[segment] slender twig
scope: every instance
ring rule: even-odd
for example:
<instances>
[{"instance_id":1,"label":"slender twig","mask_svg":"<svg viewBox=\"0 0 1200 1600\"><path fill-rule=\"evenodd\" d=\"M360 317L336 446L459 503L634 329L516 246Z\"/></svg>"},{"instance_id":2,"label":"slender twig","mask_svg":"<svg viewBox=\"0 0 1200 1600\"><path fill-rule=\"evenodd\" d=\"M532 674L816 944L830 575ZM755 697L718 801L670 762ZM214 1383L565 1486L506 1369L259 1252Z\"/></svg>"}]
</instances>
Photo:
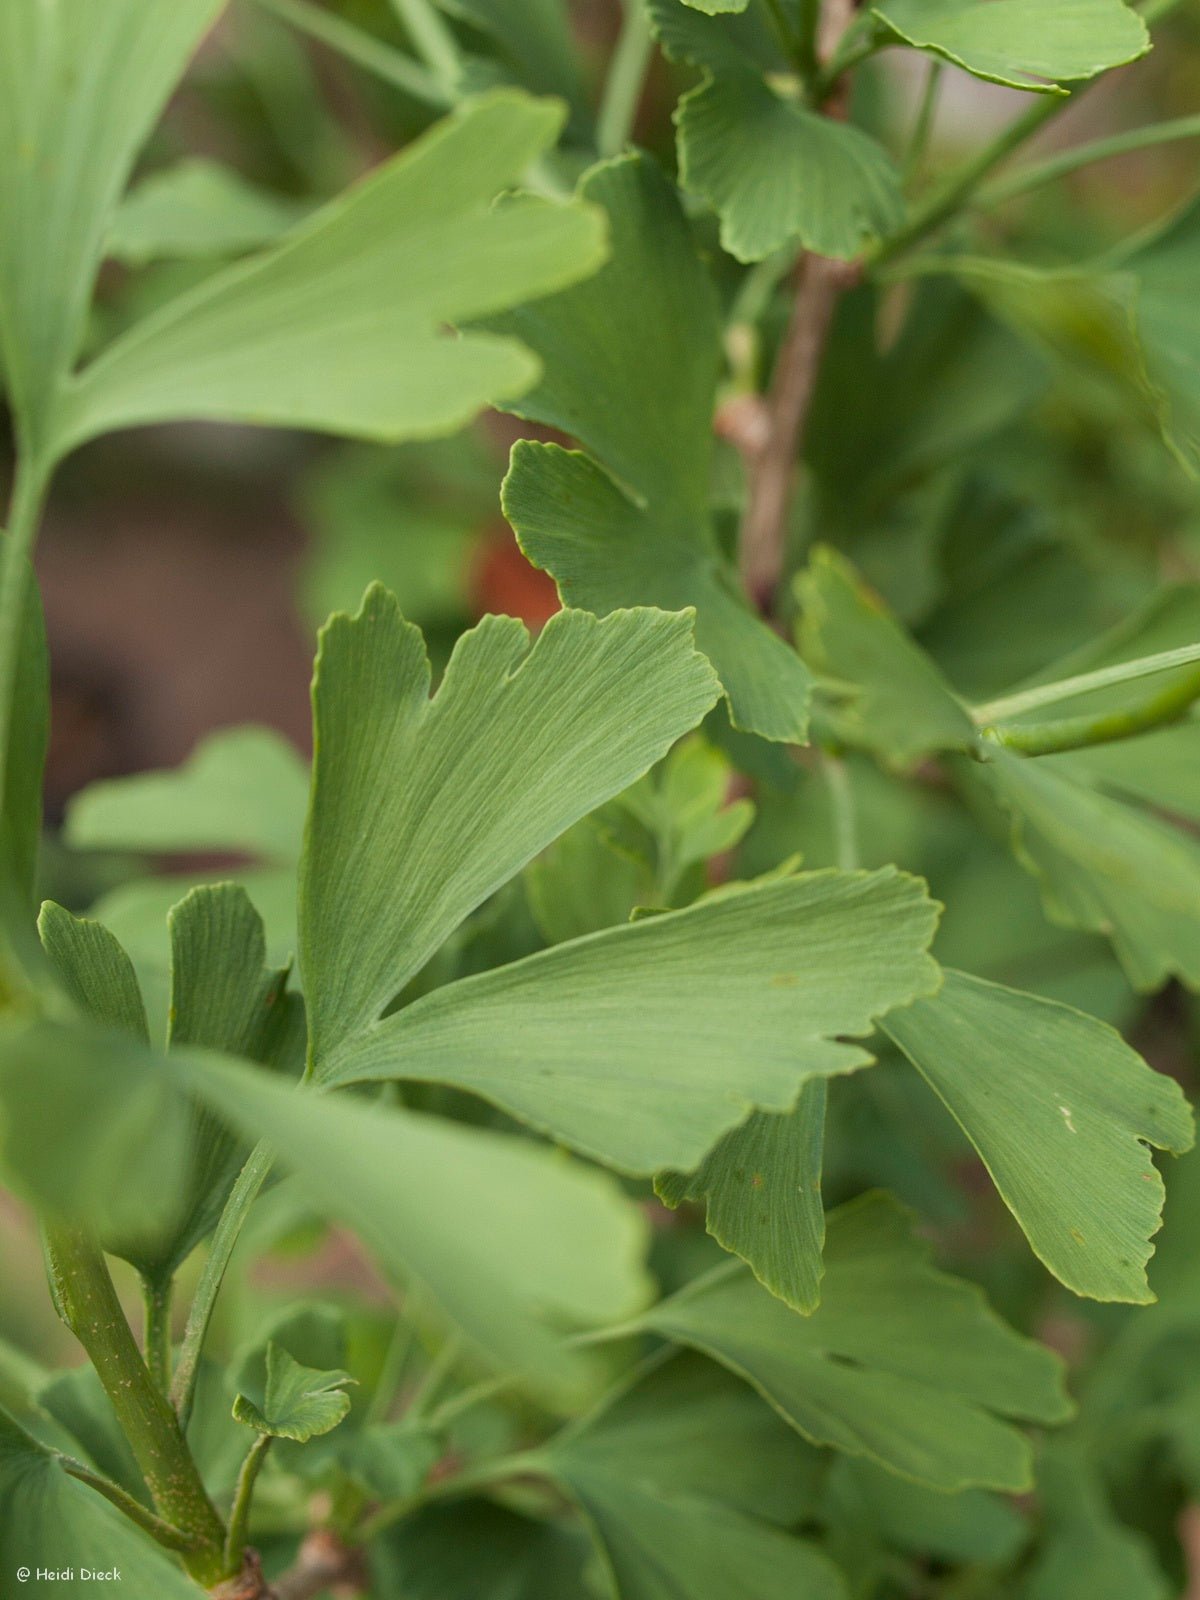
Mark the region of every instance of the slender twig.
<instances>
[{"instance_id":1,"label":"slender twig","mask_svg":"<svg viewBox=\"0 0 1200 1600\"><path fill-rule=\"evenodd\" d=\"M46 486L46 474L22 452L18 457L9 510L7 532L0 544L0 793L4 793L15 710L15 695L21 648L24 637L24 618L32 583L31 559Z\"/></svg>"},{"instance_id":2,"label":"slender twig","mask_svg":"<svg viewBox=\"0 0 1200 1600\"><path fill-rule=\"evenodd\" d=\"M438 1392L461 1355L461 1343L457 1336L449 1336L431 1360L405 1410L405 1420L414 1423L425 1418Z\"/></svg>"},{"instance_id":3,"label":"slender twig","mask_svg":"<svg viewBox=\"0 0 1200 1600\"><path fill-rule=\"evenodd\" d=\"M190 1307L171 1388L171 1398L182 1429L186 1430L191 1412L202 1350L218 1295L235 1246L250 1210L269 1174L273 1159L272 1151L261 1142L250 1154L233 1187L214 1232L205 1264Z\"/></svg>"},{"instance_id":4,"label":"slender twig","mask_svg":"<svg viewBox=\"0 0 1200 1600\"><path fill-rule=\"evenodd\" d=\"M143 1344L146 1364L151 1376L163 1394L169 1393L171 1377L171 1342L170 1315L173 1283L169 1279L165 1282L143 1279L144 1313Z\"/></svg>"},{"instance_id":5,"label":"slender twig","mask_svg":"<svg viewBox=\"0 0 1200 1600\"><path fill-rule=\"evenodd\" d=\"M852 871L859 868L858 833L853 794L844 760L832 751L826 750L821 752L821 764L829 797L833 829L835 864L841 871Z\"/></svg>"},{"instance_id":6,"label":"slender twig","mask_svg":"<svg viewBox=\"0 0 1200 1600\"><path fill-rule=\"evenodd\" d=\"M1169 726L1184 719L1200 696L1200 669L1196 669L1171 686L1138 705L1092 716L1082 715L1034 725L988 725L981 729L982 737L1023 756L1039 756L1065 752L1125 740L1155 729Z\"/></svg>"},{"instance_id":7,"label":"slender twig","mask_svg":"<svg viewBox=\"0 0 1200 1600\"><path fill-rule=\"evenodd\" d=\"M979 208L991 208L1094 164L1133 152L1184 140L1200 138L1200 115L1189 115L1088 142L1062 152L1042 162L1028 166L984 186L974 197L973 204Z\"/></svg>"},{"instance_id":8,"label":"slender twig","mask_svg":"<svg viewBox=\"0 0 1200 1600\"><path fill-rule=\"evenodd\" d=\"M87 1485L101 1495L163 1547L181 1553L189 1553L203 1548L203 1542L193 1534L185 1533L155 1514L116 1483L95 1472L74 1458L63 1454L57 1454L56 1458L61 1468L70 1476Z\"/></svg>"},{"instance_id":9,"label":"slender twig","mask_svg":"<svg viewBox=\"0 0 1200 1600\"><path fill-rule=\"evenodd\" d=\"M610 63L597 119L596 137L599 154L606 157L618 154L631 139L654 44L647 13L641 0L625 0L624 19Z\"/></svg>"},{"instance_id":10,"label":"slender twig","mask_svg":"<svg viewBox=\"0 0 1200 1600\"><path fill-rule=\"evenodd\" d=\"M391 0L392 7L408 34L410 41L437 81L448 95L453 93L462 78L463 58L457 38L431 0Z\"/></svg>"},{"instance_id":11,"label":"slender twig","mask_svg":"<svg viewBox=\"0 0 1200 1600\"><path fill-rule=\"evenodd\" d=\"M225 1566L227 1571L235 1572L240 1568L244 1556L249 1518L256 1481L272 1443L272 1435L260 1434L251 1446L239 1472L229 1517L225 1545Z\"/></svg>"},{"instance_id":12,"label":"slender twig","mask_svg":"<svg viewBox=\"0 0 1200 1600\"><path fill-rule=\"evenodd\" d=\"M943 63L936 59L930 62L903 162L903 174L906 179L911 179L920 167L928 147L936 112L943 75Z\"/></svg>"},{"instance_id":13,"label":"slender twig","mask_svg":"<svg viewBox=\"0 0 1200 1600\"><path fill-rule=\"evenodd\" d=\"M170 1404L151 1379L120 1304L100 1248L81 1228L56 1223L44 1230L55 1305L91 1359L144 1478L158 1514L190 1541L185 1563L196 1581L211 1585L224 1575L222 1559L225 1529L208 1496Z\"/></svg>"},{"instance_id":14,"label":"slender twig","mask_svg":"<svg viewBox=\"0 0 1200 1600\"><path fill-rule=\"evenodd\" d=\"M438 110L448 109L450 102L447 92L421 64L309 0L258 0L259 4L299 31L327 46L362 68L418 100Z\"/></svg>"},{"instance_id":15,"label":"slender twig","mask_svg":"<svg viewBox=\"0 0 1200 1600\"><path fill-rule=\"evenodd\" d=\"M1200 662L1200 645L1188 645L1042 684L1001 697L973 708L972 715L978 725L990 724L1006 720L1089 693L1127 683Z\"/></svg>"},{"instance_id":16,"label":"slender twig","mask_svg":"<svg viewBox=\"0 0 1200 1600\"><path fill-rule=\"evenodd\" d=\"M844 262L806 254L796 269L796 288L788 327L778 354L767 401L766 441L753 467L747 507L740 534L739 557L741 576L746 593L764 614L770 613L785 564L788 508L797 455L814 394L822 356L838 297L853 275Z\"/></svg>"}]
</instances>

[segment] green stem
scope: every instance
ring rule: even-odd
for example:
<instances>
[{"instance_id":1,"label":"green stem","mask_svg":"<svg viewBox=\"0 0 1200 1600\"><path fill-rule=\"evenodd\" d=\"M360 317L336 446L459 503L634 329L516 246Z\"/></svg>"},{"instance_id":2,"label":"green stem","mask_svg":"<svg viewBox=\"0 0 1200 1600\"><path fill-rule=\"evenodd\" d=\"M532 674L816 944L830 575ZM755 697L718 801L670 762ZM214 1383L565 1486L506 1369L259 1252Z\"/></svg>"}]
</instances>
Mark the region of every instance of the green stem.
<instances>
[{"instance_id":1,"label":"green stem","mask_svg":"<svg viewBox=\"0 0 1200 1600\"><path fill-rule=\"evenodd\" d=\"M439 1479L408 1499L383 1505L361 1523L355 1534L359 1544L368 1545L385 1530L423 1506L446 1499L468 1494L508 1479L546 1471L544 1460L533 1451L503 1457L471 1467L452 1477Z\"/></svg>"},{"instance_id":2,"label":"green stem","mask_svg":"<svg viewBox=\"0 0 1200 1600\"><path fill-rule=\"evenodd\" d=\"M992 208L1090 165L1132 152L1183 140L1200 137L1200 115L1192 115L1136 129L1082 144L985 186L975 195L974 204L980 208Z\"/></svg>"},{"instance_id":3,"label":"green stem","mask_svg":"<svg viewBox=\"0 0 1200 1600\"><path fill-rule=\"evenodd\" d=\"M160 1516L189 1542L184 1557L189 1572L201 1584L212 1585L224 1575L223 1555L224 1527L209 1498L171 1406L152 1381L123 1312L100 1247L79 1227L56 1223L46 1228L47 1253L52 1273L52 1292L63 1319L87 1352L112 1405Z\"/></svg>"},{"instance_id":4,"label":"green stem","mask_svg":"<svg viewBox=\"0 0 1200 1600\"><path fill-rule=\"evenodd\" d=\"M1092 716L1082 715L1034 725L988 725L981 729L982 737L1023 756L1049 755L1127 739L1157 728L1168 726L1183 719L1200 696L1200 671L1199 667L1140 705Z\"/></svg>"},{"instance_id":5,"label":"green stem","mask_svg":"<svg viewBox=\"0 0 1200 1600\"><path fill-rule=\"evenodd\" d=\"M461 1354L460 1340L452 1335L446 1339L429 1364L405 1412L405 1421L414 1423L425 1418L434 1399Z\"/></svg>"},{"instance_id":6,"label":"green stem","mask_svg":"<svg viewBox=\"0 0 1200 1600\"><path fill-rule=\"evenodd\" d=\"M171 1344L170 1315L173 1284L170 1279L160 1282L143 1279L143 1289L145 1313L143 1341L147 1368L161 1392L165 1394L169 1393L171 1374Z\"/></svg>"},{"instance_id":7,"label":"green stem","mask_svg":"<svg viewBox=\"0 0 1200 1600\"><path fill-rule=\"evenodd\" d=\"M841 757L828 751L821 751L821 764L829 796L835 848L835 863L840 870L853 871L859 867L858 834L854 800L845 763Z\"/></svg>"},{"instance_id":8,"label":"green stem","mask_svg":"<svg viewBox=\"0 0 1200 1600\"><path fill-rule=\"evenodd\" d=\"M622 27L612 56L597 118L597 147L602 157L617 155L631 139L646 74L654 47L648 16L640 0L626 0Z\"/></svg>"},{"instance_id":9,"label":"green stem","mask_svg":"<svg viewBox=\"0 0 1200 1600\"><path fill-rule=\"evenodd\" d=\"M408 34L412 44L448 95L453 93L462 78L463 59L457 38L430 0L391 0L392 7Z\"/></svg>"},{"instance_id":10,"label":"green stem","mask_svg":"<svg viewBox=\"0 0 1200 1600\"><path fill-rule=\"evenodd\" d=\"M1158 653L1020 690L973 708L972 716L977 725L992 724L1021 716L1027 712L1075 698L1081 695L1139 680L1200 662L1200 643Z\"/></svg>"},{"instance_id":11,"label":"green stem","mask_svg":"<svg viewBox=\"0 0 1200 1600\"><path fill-rule=\"evenodd\" d=\"M145 1531L158 1543L168 1549L185 1554L196 1551L200 1547L194 1537L184 1533L153 1513L118 1484L96 1473L72 1457L58 1453L56 1458L60 1466L68 1475L89 1486L108 1500L130 1520Z\"/></svg>"},{"instance_id":12,"label":"green stem","mask_svg":"<svg viewBox=\"0 0 1200 1600\"><path fill-rule=\"evenodd\" d=\"M186 1432L192 1408L201 1355L217 1298L233 1251L250 1210L270 1171L274 1156L269 1148L261 1142L251 1153L238 1176L215 1229L205 1264L190 1307L171 1388L171 1398L182 1429Z\"/></svg>"},{"instance_id":13,"label":"green stem","mask_svg":"<svg viewBox=\"0 0 1200 1600\"><path fill-rule=\"evenodd\" d=\"M815 85L819 69L819 41L821 18L821 0L799 0L799 35L796 45L796 63L810 91Z\"/></svg>"},{"instance_id":14,"label":"green stem","mask_svg":"<svg viewBox=\"0 0 1200 1600\"><path fill-rule=\"evenodd\" d=\"M241 1569L244 1556L249 1518L255 1484L272 1442L272 1435L262 1433L251 1446L239 1473L230 1514L225 1545L225 1569L234 1574Z\"/></svg>"},{"instance_id":15,"label":"green stem","mask_svg":"<svg viewBox=\"0 0 1200 1600\"><path fill-rule=\"evenodd\" d=\"M0 795L5 791L8 751L14 719L16 683L25 612L32 580L31 562L48 475L21 452L18 457L9 510L8 528L0 552Z\"/></svg>"},{"instance_id":16,"label":"green stem","mask_svg":"<svg viewBox=\"0 0 1200 1600\"><path fill-rule=\"evenodd\" d=\"M260 5L299 31L327 46L370 73L436 110L448 110L451 98L425 68L404 54L308 0L257 0Z\"/></svg>"},{"instance_id":17,"label":"green stem","mask_svg":"<svg viewBox=\"0 0 1200 1600\"><path fill-rule=\"evenodd\" d=\"M911 179L920 167L928 147L943 78L943 62L935 59L930 64L903 163L903 174L906 179Z\"/></svg>"}]
</instances>

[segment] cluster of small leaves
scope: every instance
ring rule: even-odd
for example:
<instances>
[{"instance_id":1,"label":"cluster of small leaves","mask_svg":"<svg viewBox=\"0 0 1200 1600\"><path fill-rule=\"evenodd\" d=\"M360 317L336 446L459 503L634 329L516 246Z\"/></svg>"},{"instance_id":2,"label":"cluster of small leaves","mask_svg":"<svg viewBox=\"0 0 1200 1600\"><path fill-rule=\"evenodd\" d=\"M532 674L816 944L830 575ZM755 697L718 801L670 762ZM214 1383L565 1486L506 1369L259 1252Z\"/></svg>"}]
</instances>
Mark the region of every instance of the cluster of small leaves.
<instances>
[{"instance_id":1,"label":"cluster of small leaves","mask_svg":"<svg viewBox=\"0 0 1200 1600\"><path fill-rule=\"evenodd\" d=\"M1125 1322L1086 1374L1076 1419L1060 1357L1001 1318L977 1279L1026 1327L1046 1302L1046 1282L1009 1247L959 1277L936 1265L922 1223L962 1219L946 1167L977 1158L1037 1259L1074 1296L1143 1305L1165 1189L1151 1150L1183 1154L1193 1142L1181 1086L1128 1044L1140 996L1200 988L1200 585L1156 583L1101 542L1091 565L1032 509L1074 482L1064 461L1038 468L1033 409L1082 424L1098 393L1153 444L1160 473L1195 458L1200 320L1190 291L1199 259L1194 207L1088 268L986 256L955 238L922 248L941 222L960 214L905 190L905 161L845 113L844 72L896 50L929 57L1053 109L1101 73L1143 55L1145 20L1121 0L879 0L829 45L808 0L631 0L619 63L653 39L681 75L674 179L654 154L606 151L555 0L393 0L395 20L422 61L308 0L271 0L267 8L442 112L418 137L332 200L255 187L218 163L190 160L129 182L135 163L192 54L224 25L222 0L55 0L0 9L0 367L19 458L0 575L0 1171L42 1220L56 1307L92 1359L65 1374L0 1345L0 1566L118 1565L135 1591L172 1598L301 1560L313 1502L330 1507L324 1533L405 1600L892 1600L910 1575L961 1570L978 1595L1156 1600L1178 1554L1139 1476L1152 1458L1174 1495L1200 1494L1200 1404L1179 1350L1194 1349L1200 1315L1186 1231L1155 1265L1161 1305ZM501 505L529 561L552 575L564 605L534 638L516 618L486 615L432 664L423 631L380 582L321 629L313 684L312 770L261 728L216 733L176 770L99 783L76 798L64 830L71 849L143 858L85 917L47 900L39 908L40 785L47 736L47 655L28 554L52 469L83 443L149 423L213 420L330 433L389 445L435 438L501 406L569 443L523 438L512 451ZM812 392L790 563L769 618L741 591L732 525L747 496L741 470L713 429L778 348L782 285L799 251L860 263L866 281L842 293ZM253 1306L228 1361L213 1356L212 1304L234 1255L340 1224L363 1246L398 1298ZM91 314L104 261L188 263L189 286L107 330ZM104 1255L129 1262L145 1285L149 1312L143 1362L113 1291ZM208 1246L181 1343L162 1310L187 1258ZM145 876L144 857L213 854L243 868ZM912 273L897 337L889 283L872 267Z\"/></svg>"}]
</instances>

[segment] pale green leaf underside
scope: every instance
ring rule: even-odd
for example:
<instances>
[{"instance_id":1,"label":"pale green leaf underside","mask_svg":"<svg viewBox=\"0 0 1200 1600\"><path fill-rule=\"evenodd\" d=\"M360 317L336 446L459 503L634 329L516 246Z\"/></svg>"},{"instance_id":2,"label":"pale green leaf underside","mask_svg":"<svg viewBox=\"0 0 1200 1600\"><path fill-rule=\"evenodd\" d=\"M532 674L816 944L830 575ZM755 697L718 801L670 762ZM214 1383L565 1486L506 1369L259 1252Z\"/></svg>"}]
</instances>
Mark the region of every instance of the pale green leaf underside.
<instances>
[{"instance_id":1,"label":"pale green leaf underside","mask_svg":"<svg viewBox=\"0 0 1200 1600\"><path fill-rule=\"evenodd\" d=\"M843 558L831 549L819 548L795 586L802 613L798 629L801 651L811 667L828 679L836 730L847 743L862 745L904 766L934 751L971 749L977 737L972 720L931 661L909 637Z\"/></svg>"},{"instance_id":2,"label":"pale green leaf underside","mask_svg":"<svg viewBox=\"0 0 1200 1600\"><path fill-rule=\"evenodd\" d=\"M315 1207L352 1228L386 1268L408 1283L417 1282L477 1353L555 1401L572 1402L589 1379L586 1358L566 1348L558 1335L630 1315L645 1299L648 1288L641 1265L645 1231L636 1210L610 1180L522 1140L407 1112L287 1089L263 1073L211 1058L188 1073L196 1092L247 1135L267 1138Z\"/></svg>"},{"instance_id":3,"label":"pale green leaf underside","mask_svg":"<svg viewBox=\"0 0 1200 1600\"><path fill-rule=\"evenodd\" d=\"M203 418L318 429L391 441L452 431L489 402L516 396L536 381L538 362L510 339L446 333L446 324L494 313L526 298L558 289L594 269L604 257L601 219L584 207L527 200L518 206L493 206L496 192L513 184L555 136L561 119L559 106L499 90L464 106L295 230L275 248L214 275L122 336L66 387L57 417L60 449L111 430L157 421Z\"/></svg>"},{"instance_id":4,"label":"pale green leaf underside","mask_svg":"<svg viewBox=\"0 0 1200 1600\"><path fill-rule=\"evenodd\" d=\"M100 1573L117 1567L121 1574L120 1584L112 1586L132 1595L154 1596L156 1600L201 1600L201 1590L184 1575L175 1558L164 1552L96 1492L68 1476L51 1453L18 1427L6 1412L0 1411L0 1569L13 1584L13 1593L22 1592L14 1576L20 1568L73 1572L73 1577L28 1584L31 1593L44 1588L64 1600L91 1600L102 1583L80 1576L85 1567Z\"/></svg>"},{"instance_id":5,"label":"pale green leaf underside","mask_svg":"<svg viewBox=\"0 0 1200 1600\"><path fill-rule=\"evenodd\" d=\"M1193 987L1200 987L1200 847L1192 838L1157 817L1097 791L1038 760L1022 760L999 749L983 770L1014 821L1014 839L1018 857L1039 881L1048 914L1058 923L1107 935L1134 987L1153 991L1174 975Z\"/></svg>"},{"instance_id":6,"label":"pale green leaf underside","mask_svg":"<svg viewBox=\"0 0 1200 1600\"><path fill-rule=\"evenodd\" d=\"M706 1202L706 1229L721 1245L746 1261L762 1284L797 1311L808 1314L819 1304L825 1228L821 1181L827 1091L824 1082L807 1082L793 1111L779 1114L758 1111L720 1141L695 1173L666 1172L656 1179L656 1192L665 1203L676 1207L686 1199Z\"/></svg>"},{"instance_id":7,"label":"pale green leaf underside","mask_svg":"<svg viewBox=\"0 0 1200 1600\"><path fill-rule=\"evenodd\" d=\"M75 360L112 213L138 151L196 45L223 8L223 0L103 0L46 0L0 7L0 217L0 340L11 398L40 446L55 385Z\"/></svg>"},{"instance_id":8,"label":"pale green leaf underside","mask_svg":"<svg viewBox=\"0 0 1200 1600\"><path fill-rule=\"evenodd\" d=\"M85 789L70 802L65 827L66 838L74 848L148 852L242 852L267 860L289 863L298 858L308 796L308 767L290 744L271 729L248 726L223 729L207 736L179 768L96 782Z\"/></svg>"},{"instance_id":9,"label":"pale green leaf underside","mask_svg":"<svg viewBox=\"0 0 1200 1600\"><path fill-rule=\"evenodd\" d=\"M884 1196L872 1194L829 1215L821 1306L809 1317L799 1316L757 1284L749 1271L737 1264L719 1269L646 1312L638 1325L700 1350L745 1377L811 1442L872 1458L890 1470L947 1492L973 1486L1018 1490L1030 1484L1032 1455L1026 1440L1004 1418L1051 1422L1069 1412L1059 1362L1047 1350L1017 1335L991 1312L978 1289L936 1271L901 1208Z\"/></svg>"},{"instance_id":10,"label":"pale green leaf underside","mask_svg":"<svg viewBox=\"0 0 1200 1600\"><path fill-rule=\"evenodd\" d=\"M935 54L985 80L1032 91L1053 91L1060 85L1090 78L1142 56L1151 46L1145 23L1121 0L980 0L881 0L873 6L873 15L900 41Z\"/></svg>"},{"instance_id":11,"label":"pale green leaf underside","mask_svg":"<svg viewBox=\"0 0 1200 1600\"><path fill-rule=\"evenodd\" d=\"M494 323L540 355L545 369L541 383L515 407L522 416L556 427L580 440L588 456L521 441L502 490L504 509L531 561L553 574L565 603L601 613L649 603L670 611L695 606L697 643L719 672L735 724L771 739L804 741L810 676L794 653L748 608L732 567L718 549L708 499L716 386L721 363L720 326L709 274L700 259L673 189L648 158L632 157L595 167L581 185L582 198L605 207L613 245L609 263L589 281Z\"/></svg>"},{"instance_id":12,"label":"pale green leaf underside","mask_svg":"<svg viewBox=\"0 0 1200 1600\"><path fill-rule=\"evenodd\" d=\"M231 169L208 159L190 158L143 178L121 201L109 230L106 252L111 258L136 267L158 260L187 260L231 256L268 244L297 223L310 207L293 199L255 187Z\"/></svg>"},{"instance_id":13,"label":"pale green leaf underside","mask_svg":"<svg viewBox=\"0 0 1200 1600\"><path fill-rule=\"evenodd\" d=\"M938 912L919 881L887 869L875 874L816 873L718 893L683 911L657 916L566 943L502 968L439 989L369 1030L351 1051L334 1059L330 1082L392 1077L447 1083L481 1094L507 1111L587 1154L633 1174L695 1167L717 1140L756 1107L789 1110L806 1078L854 1070L870 1060L862 1048L839 1041L869 1033L874 1018L937 986L938 970L926 953Z\"/></svg>"},{"instance_id":14,"label":"pale green leaf underside","mask_svg":"<svg viewBox=\"0 0 1200 1600\"><path fill-rule=\"evenodd\" d=\"M1097 1300L1151 1301L1144 1268L1161 1218L1163 1186L1146 1145L1181 1153L1194 1142L1193 1121L1178 1083L1152 1071L1112 1028L1071 1008L949 971L939 993L889 1017L883 1026L943 1100L974 1145L1042 1262L1070 1289Z\"/></svg>"},{"instance_id":15,"label":"pale green leaf underside","mask_svg":"<svg viewBox=\"0 0 1200 1600\"><path fill-rule=\"evenodd\" d=\"M281 1345L271 1340L267 1347L265 1395L261 1406L244 1394L237 1394L232 1408L235 1419L261 1433L302 1443L329 1432L341 1422L350 1410L351 1400L344 1388L355 1381L349 1374L341 1370L317 1371L296 1361Z\"/></svg>"},{"instance_id":16,"label":"pale green leaf underside","mask_svg":"<svg viewBox=\"0 0 1200 1600\"><path fill-rule=\"evenodd\" d=\"M460 638L436 697L429 698L430 669L420 631L402 619L393 597L373 587L355 619L337 614L323 631L314 690L316 745L314 791L301 881L300 950L318 1071L333 1048L368 1026L466 916L576 820L632 783L703 717L719 691L710 666L693 647L691 617L646 610L616 612L602 620L581 612L558 613L531 647L525 628L515 618L491 617Z\"/></svg>"},{"instance_id":17,"label":"pale green leaf underside","mask_svg":"<svg viewBox=\"0 0 1200 1600\"><path fill-rule=\"evenodd\" d=\"M798 83L782 68L774 78L767 71L773 42L752 16L730 22L707 5L682 10L678 0L650 0L651 19L667 55L705 68L703 83L683 97L676 112L680 174L685 187L709 200L721 219L721 245L741 261L757 261L792 242L821 255L849 259L900 224L904 209L898 172L884 148L859 128L818 114L801 103Z\"/></svg>"}]
</instances>

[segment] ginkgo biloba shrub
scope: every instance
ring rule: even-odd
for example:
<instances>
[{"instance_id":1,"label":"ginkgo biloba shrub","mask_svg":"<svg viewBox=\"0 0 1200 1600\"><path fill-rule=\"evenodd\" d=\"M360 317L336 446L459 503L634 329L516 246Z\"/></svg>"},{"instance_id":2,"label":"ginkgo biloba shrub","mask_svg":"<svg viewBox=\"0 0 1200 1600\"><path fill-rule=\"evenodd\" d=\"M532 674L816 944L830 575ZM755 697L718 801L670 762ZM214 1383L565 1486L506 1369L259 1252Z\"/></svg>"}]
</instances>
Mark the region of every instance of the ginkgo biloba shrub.
<instances>
[{"instance_id":1,"label":"ginkgo biloba shrub","mask_svg":"<svg viewBox=\"0 0 1200 1600\"><path fill-rule=\"evenodd\" d=\"M15 449L0 584L0 1175L41 1226L51 1301L88 1360L59 1372L0 1342L0 1590L80 1596L111 1571L132 1600L367 1594L382 1600L1157 1600L1182 1591L1200 1496L1198 1172L1181 1162L1152 1274L1165 1188L1152 1152L1186 1153L1200 938L1200 502L1200 206L1072 258L1028 201L1095 161L1197 135L1187 115L997 170L1101 76L1146 56L1173 0L628 0L598 105L560 0L396 0L372 10L270 0L6 0L0 7L0 369ZM540 631L491 615L435 650L384 582L326 621L315 652L312 767L266 728L220 729L181 768L95 783L68 810L65 848L177 863L80 913L42 897L39 855L49 664L31 557L57 468L81 446L151 424L208 421L301 430L386 446L457 435L487 407L511 412L523 433L492 496L563 604ZM270 194L208 159L138 166L161 113L210 32L257 8L421 110L418 134L335 197ZM256 1292L247 1263L331 1227L353 1236L390 1294ZM1005 121L949 165L930 142L939 90L952 74L1002 86ZM103 263L186 263L178 286L101 317ZM632 124L655 53L678 100L669 137L634 147ZM923 85L910 122L889 109L907 64ZM1136 505L1160 508L1139 544L1112 527Z\"/></svg>"}]
</instances>

